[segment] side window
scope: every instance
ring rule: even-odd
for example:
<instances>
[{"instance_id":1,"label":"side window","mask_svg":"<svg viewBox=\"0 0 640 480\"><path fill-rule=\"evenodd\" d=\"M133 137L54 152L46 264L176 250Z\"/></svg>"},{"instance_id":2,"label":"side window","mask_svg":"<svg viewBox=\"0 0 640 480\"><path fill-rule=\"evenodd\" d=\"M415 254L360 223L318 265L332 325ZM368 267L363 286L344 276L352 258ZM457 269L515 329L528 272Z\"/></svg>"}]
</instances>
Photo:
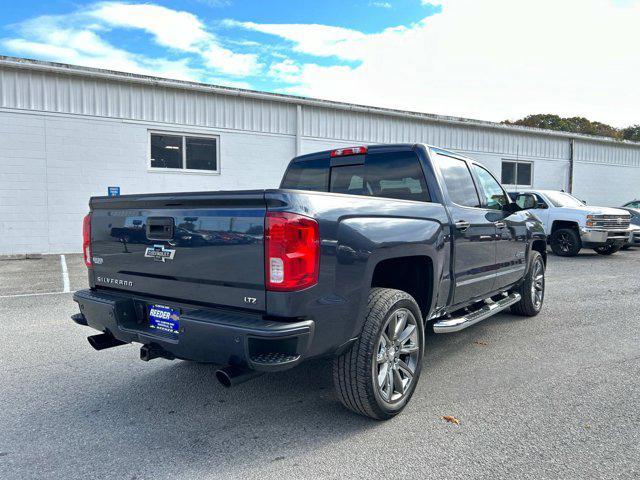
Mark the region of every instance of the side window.
<instances>
[{"instance_id":1,"label":"side window","mask_svg":"<svg viewBox=\"0 0 640 480\"><path fill-rule=\"evenodd\" d=\"M479 181L484 199L484 203L487 208L497 210L502 210L504 206L508 204L509 202L504 191L500 185L488 171L479 165L473 164L472 167Z\"/></svg>"},{"instance_id":2,"label":"side window","mask_svg":"<svg viewBox=\"0 0 640 480\"><path fill-rule=\"evenodd\" d=\"M465 161L444 155L436 154L439 166L444 178L445 183L451 200L458 205L472 207L480 207L480 203L473 179Z\"/></svg>"},{"instance_id":3,"label":"side window","mask_svg":"<svg viewBox=\"0 0 640 480\"><path fill-rule=\"evenodd\" d=\"M320 159L315 160L310 160L294 162L290 164L281 183L281 188L286 189L308 190L326 192L328 181L328 160Z\"/></svg>"},{"instance_id":4,"label":"side window","mask_svg":"<svg viewBox=\"0 0 640 480\"><path fill-rule=\"evenodd\" d=\"M521 208L525 208L525 204L526 196L522 194L518 194L515 199L515 203Z\"/></svg>"},{"instance_id":5,"label":"side window","mask_svg":"<svg viewBox=\"0 0 640 480\"><path fill-rule=\"evenodd\" d=\"M423 172L420 166L417 156L414 152L406 152L374 153L366 155L364 164L331 167L330 188L331 192L419 201L430 201L430 198Z\"/></svg>"},{"instance_id":6,"label":"side window","mask_svg":"<svg viewBox=\"0 0 640 480\"><path fill-rule=\"evenodd\" d=\"M539 195L538 194L534 194L534 195L536 198L537 204L537 208L545 209L549 207L548 206L544 199Z\"/></svg>"},{"instance_id":7,"label":"side window","mask_svg":"<svg viewBox=\"0 0 640 480\"><path fill-rule=\"evenodd\" d=\"M396 152L372 154L367 155L365 162L366 168L366 180L371 195L381 197L430 202L430 196L426 185L426 181L416 153L412 151Z\"/></svg>"}]
</instances>

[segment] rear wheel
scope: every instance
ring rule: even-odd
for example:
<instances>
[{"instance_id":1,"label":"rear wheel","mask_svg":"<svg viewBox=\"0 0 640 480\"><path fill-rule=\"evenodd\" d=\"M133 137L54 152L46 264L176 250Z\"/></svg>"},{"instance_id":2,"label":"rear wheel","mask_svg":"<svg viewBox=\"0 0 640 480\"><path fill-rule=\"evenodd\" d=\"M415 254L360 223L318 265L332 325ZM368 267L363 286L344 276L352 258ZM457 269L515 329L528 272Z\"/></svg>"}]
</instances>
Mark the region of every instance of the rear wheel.
<instances>
[{"instance_id":1,"label":"rear wheel","mask_svg":"<svg viewBox=\"0 0 640 480\"><path fill-rule=\"evenodd\" d=\"M559 229L552 233L550 240L550 246L555 255L566 257L576 256L582 247L580 238L577 232L572 229Z\"/></svg>"},{"instance_id":2,"label":"rear wheel","mask_svg":"<svg viewBox=\"0 0 640 480\"><path fill-rule=\"evenodd\" d=\"M545 267L543 259L541 255L538 251L531 251L530 267L528 272L522 283L516 291L521 295L521 300L510 308L514 314L525 316L536 316L541 310L544 299L545 285Z\"/></svg>"},{"instance_id":3,"label":"rear wheel","mask_svg":"<svg viewBox=\"0 0 640 480\"><path fill-rule=\"evenodd\" d=\"M603 255L611 255L617 252L621 249L622 249L624 245L620 244L611 243L602 246L596 247L594 249L598 254Z\"/></svg>"},{"instance_id":4,"label":"rear wheel","mask_svg":"<svg viewBox=\"0 0 640 480\"><path fill-rule=\"evenodd\" d=\"M348 351L336 357L334 361L333 372L334 383L337 394L344 406L357 413L376 419L389 419L396 415L405 407L415 390L420 374L423 355L424 335L423 322L419 308L413 297L403 291L383 288L372 288L369 294L367 312L362 332L358 339Z\"/></svg>"}]
</instances>

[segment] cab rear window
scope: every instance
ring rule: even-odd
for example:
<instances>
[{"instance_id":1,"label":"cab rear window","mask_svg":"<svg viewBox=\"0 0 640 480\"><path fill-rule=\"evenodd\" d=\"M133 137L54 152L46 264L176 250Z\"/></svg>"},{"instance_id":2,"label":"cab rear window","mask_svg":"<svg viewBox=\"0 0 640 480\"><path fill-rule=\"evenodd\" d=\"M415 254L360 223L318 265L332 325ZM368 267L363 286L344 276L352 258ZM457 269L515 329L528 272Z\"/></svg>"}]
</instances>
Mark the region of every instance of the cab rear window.
<instances>
[{"instance_id":1,"label":"cab rear window","mask_svg":"<svg viewBox=\"0 0 640 480\"><path fill-rule=\"evenodd\" d=\"M327 160L304 161L291 164L282 183L282 188L287 188L317 191L328 191L336 193L390 198L419 201L430 201L430 197L423 172L416 154L411 151L371 153L364 158L353 156L354 163L327 168Z\"/></svg>"}]
</instances>

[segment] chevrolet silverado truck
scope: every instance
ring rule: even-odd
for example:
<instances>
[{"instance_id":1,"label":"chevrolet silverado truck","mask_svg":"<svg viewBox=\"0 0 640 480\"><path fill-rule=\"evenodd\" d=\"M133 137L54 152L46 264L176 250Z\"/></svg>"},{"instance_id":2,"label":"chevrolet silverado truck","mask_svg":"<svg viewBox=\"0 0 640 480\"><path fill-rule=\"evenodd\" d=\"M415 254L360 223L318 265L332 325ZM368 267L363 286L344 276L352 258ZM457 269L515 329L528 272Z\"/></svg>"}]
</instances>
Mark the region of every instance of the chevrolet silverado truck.
<instances>
[{"instance_id":1,"label":"chevrolet silverado truck","mask_svg":"<svg viewBox=\"0 0 640 480\"><path fill-rule=\"evenodd\" d=\"M215 377L227 387L266 372L286 370L312 358L332 357L335 389L343 405L360 414L383 420L400 413L412 396L422 370L426 327L440 334L460 331L507 308L517 315L534 316L542 309L545 287L546 238L542 225L526 208L535 206L531 197L518 207L488 170L475 161L447 151L420 144L344 148L301 156L291 161L278 190L151 194L90 198L90 213L84 218L83 249L91 288L73 294L80 310L72 320L101 332L87 339L97 351L133 342L141 344L140 359L180 359L220 365ZM144 225L145 241L125 234L128 227Z\"/></svg>"},{"instance_id":2,"label":"chevrolet silverado truck","mask_svg":"<svg viewBox=\"0 0 640 480\"><path fill-rule=\"evenodd\" d=\"M626 210L604 207L590 206L568 193L560 191L542 190L527 190L519 192L510 192L510 196L519 204L530 200L529 196L533 194L536 198L536 208L529 210L541 220L549 239L549 244L555 255L567 257L576 256L582 248L590 248L602 255L610 255L619 251L629 240L631 231L630 222L630 215Z\"/></svg>"}]
</instances>

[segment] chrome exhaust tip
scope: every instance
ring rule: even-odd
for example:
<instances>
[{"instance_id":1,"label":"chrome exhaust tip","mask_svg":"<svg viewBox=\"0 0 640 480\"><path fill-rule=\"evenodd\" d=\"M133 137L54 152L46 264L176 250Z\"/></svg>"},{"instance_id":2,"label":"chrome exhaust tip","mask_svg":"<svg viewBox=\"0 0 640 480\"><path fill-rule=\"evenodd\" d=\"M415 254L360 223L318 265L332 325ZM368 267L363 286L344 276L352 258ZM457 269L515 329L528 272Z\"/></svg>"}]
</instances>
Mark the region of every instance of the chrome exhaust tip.
<instances>
[{"instance_id":1,"label":"chrome exhaust tip","mask_svg":"<svg viewBox=\"0 0 640 480\"><path fill-rule=\"evenodd\" d=\"M217 379L224 387L229 388L240 384L262 375L262 372L247 369L233 365L229 365L217 370L215 374Z\"/></svg>"}]
</instances>

